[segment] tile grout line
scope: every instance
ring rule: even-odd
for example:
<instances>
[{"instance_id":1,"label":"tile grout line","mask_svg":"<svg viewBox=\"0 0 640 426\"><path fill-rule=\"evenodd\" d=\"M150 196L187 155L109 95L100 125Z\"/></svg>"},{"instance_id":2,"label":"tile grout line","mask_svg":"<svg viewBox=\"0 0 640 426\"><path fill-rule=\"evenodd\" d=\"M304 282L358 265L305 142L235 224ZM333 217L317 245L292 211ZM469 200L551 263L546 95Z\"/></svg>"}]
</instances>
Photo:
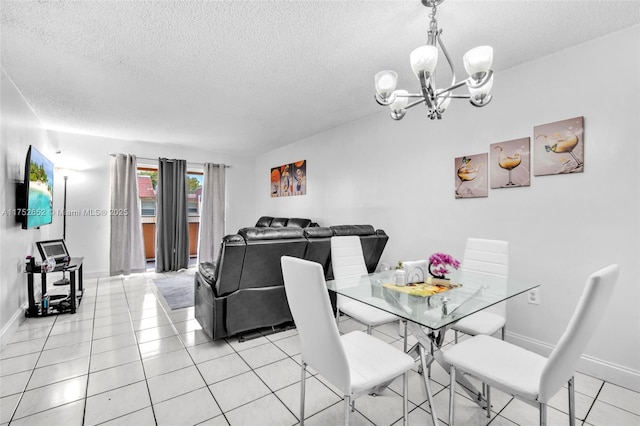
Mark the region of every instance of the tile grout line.
<instances>
[{"instance_id":1,"label":"tile grout line","mask_svg":"<svg viewBox=\"0 0 640 426\"><path fill-rule=\"evenodd\" d=\"M56 324L58 323L60 314L55 314L55 319L53 321L48 332L35 364L31 369L31 373L20 394L18 402L14 408L12 415L9 421L9 424L15 420L22 419L41 413L82 400L83 398L65 403L54 407L51 407L41 411L31 413L23 417L15 419L15 415L19 405L23 398L26 392L28 392L27 388L29 383L33 377L38 364L44 353L46 345L50 338L55 339L56 336L64 334L69 334L79 332L77 330L66 333L60 333L55 335L51 334ZM70 379L66 379L58 382L48 383L33 389L38 389ZM64 346L53 348L52 350L73 345L64 345ZM40 368L48 367L51 365L39 367ZM60 364L58 362L50 365ZM85 400L86 398L86 388L85 390ZM53 317L54 315L48 315Z\"/></svg>"},{"instance_id":2,"label":"tile grout line","mask_svg":"<svg viewBox=\"0 0 640 426\"><path fill-rule=\"evenodd\" d=\"M127 292L127 289L124 284L124 277L121 277L121 281L123 289L124 296L126 303L127 309L127 313L129 316L130 323L132 330L135 343L140 358L140 362L142 369L143 373L144 381L146 387L152 413L155 424L157 425L158 423L150 390L147 376L142 354L140 349L140 345L133 321L129 299ZM133 413L126 413L118 417L123 417ZM143 273L143 277L145 278L145 285L147 285L147 278ZM133 411L136 412L142 410L147 407L144 407L139 410ZM155 300L157 300L157 296L153 292ZM114 419L110 419L106 421L110 421Z\"/></svg>"},{"instance_id":3,"label":"tile grout line","mask_svg":"<svg viewBox=\"0 0 640 426\"><path fill-rule=\"evenodd\" d=\"M182 346L182 349L184 349L191 360L199 375L202 379L205 386L204 386L207 390L213 399L217 406L220 411L221 415L223 415L228 424L229 423L227 418L219 403L213 394L207 382L194 359L181 337L181 336L174 324L173 318L167 313L165 308L163 304L159 300L156 291L152 289L152 292L162 308L163 311L169 320L169 323L171 326ZM197 389L193 390L184 394L178 395L165 401L167 401L189 393L202 388ZM150 278L144 277L153 281L153 279L149 277ZM210 420L211 419L206 419L202 422ZM172 372L163 373L163 374L168 374ZM179 369L174 371L179 371ZM214 416L213 418L218 417ZM144 369L144 363L143 366ZM154 285L155 287L155 282ZM187 368L189 367L184 367ZM146 372L145 375L146 377ZM152 404L153 406L153 401ZM157 425L157 420L156 423Z\"/></svg>"},{"instance_id":4,"label":"tile grout line","mask_svg":"<svg viewBox=\"0 0 640 426\"><path fill-rule=\"evenodd\" d=\"M42 357L46 344L51 335L51 332L54 326L57 321L58 317L56 316L52 324L51 324L45 340L41 349L40 349L38 357L32 368L30 369L31 371L29 378L25 384L23 389L20 393L18 400L14 407L10 418L7 424L11 424L13 422L19 406L22 401L27 390L28 384L32 379L35 371L37 367L38 363ZM37 413L33 413L23 417L24 418ZM37 318L36 316L32 318ZM25 315L26 317L26 310Z\"/></svg>"},{"instance_id":5,"label":"tile grout line","mask_svg":"<svg viewBox=\"0 0 640 426\"><path fill-rule=\"evenodd\" d=\"M100 284L100 278L96 278L95 292L92 321L91 336L89 347L89 358L87 368L87 377L85 389L85 396L83 402L82 425L86 424L85 423L86 412L88 400L88 391L90 376L92 356L92 351L94 338L95 322L95 315L97 308L98 289ZM87 290L85 289L83 293Z\"/></svg>"}]
</instances>

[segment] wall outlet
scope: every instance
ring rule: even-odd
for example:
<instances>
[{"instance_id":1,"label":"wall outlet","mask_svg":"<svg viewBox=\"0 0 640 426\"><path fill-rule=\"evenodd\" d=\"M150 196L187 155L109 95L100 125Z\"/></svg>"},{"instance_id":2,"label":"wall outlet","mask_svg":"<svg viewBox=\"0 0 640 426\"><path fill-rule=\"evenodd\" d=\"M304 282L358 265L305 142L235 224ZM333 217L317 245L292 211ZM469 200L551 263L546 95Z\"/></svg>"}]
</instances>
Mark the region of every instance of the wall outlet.
<instances>
[{"instance_id":1,"label":"wall outlet","mask_svg":"<svg viewBox=\"0 0 640 426\"><path fill-rule=\"evenodd\" d=\"M530 290L529 290L527 294L527 300L529 304L539 305L540 303L540 295L539 288L535 288Z\"/></svg>"}]
</instances>

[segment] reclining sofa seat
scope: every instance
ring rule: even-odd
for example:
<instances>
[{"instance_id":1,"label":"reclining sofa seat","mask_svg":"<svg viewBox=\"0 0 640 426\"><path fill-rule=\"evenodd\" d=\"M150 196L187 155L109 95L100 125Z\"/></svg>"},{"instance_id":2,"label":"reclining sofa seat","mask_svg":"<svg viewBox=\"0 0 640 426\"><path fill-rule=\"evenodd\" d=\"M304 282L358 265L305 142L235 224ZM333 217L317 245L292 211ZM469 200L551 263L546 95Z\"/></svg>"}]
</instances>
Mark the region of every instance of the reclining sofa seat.
<instances>
[{"instance_id":1,"label":"reclining sofa seat","mask_svg":"<svg viewBox=\"0 0 640 426\"><path fill-rule=\"evenodd\" d=\"M286 255L314 261L322 265L326 279L332 279L330 240L333 235L359 235L368 272L374 272L389 237L381 230L376 230L370 225L344 225L328 227L320 227L316 225L304 228L296 226L242 228L237 234L224 237L217 263L200 263L195 280L195 316L206 333L213 339L219 339L250 330L282 324L292 320L285 293L279 257ZM335 292L330 292L332 303L335 307Z\"/></svg>"},{"instance_id":2,"label":"reclining sofa seat","mask_svg":"<svg viewBox=\"0 0 640 426\"><path fill-rule=\"evenodd\" d=\"M293 227L277 228L259 228L254 227L240 229L239 234L245 239L246 245L244 264L238 290L228 296L226 322L228 334L233 334L267 326L277 325L292 320L284 288L284 284L280 261L282 256L289 256L303 258L307 247L307 241L304 237L302 228Z\"/></svg>"},{"instance_id":3,"label":"reclining sofa seat","mask_svg":"<svg viewBox=\"0 0 640 426\"><path fill-rule=\"evenodd\" d=\"M212 338L216 336L226 336L225 316L226 312L226 296L239 288L240 278L242 271L246 246L245 240L239 235L234 234L223 237L217 262L203 262L199 264L198 271L195 275L195 300L194 304L195 316L206 333Z\"/></svg>"}]
</instances>

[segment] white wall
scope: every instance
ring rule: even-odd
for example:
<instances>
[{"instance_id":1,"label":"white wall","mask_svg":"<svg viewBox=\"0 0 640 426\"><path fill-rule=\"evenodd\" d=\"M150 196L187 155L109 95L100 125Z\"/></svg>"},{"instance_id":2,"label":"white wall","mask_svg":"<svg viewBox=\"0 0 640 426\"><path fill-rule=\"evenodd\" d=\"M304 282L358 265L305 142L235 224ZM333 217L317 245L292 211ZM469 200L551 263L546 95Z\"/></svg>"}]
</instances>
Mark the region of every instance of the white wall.
<instances>
[{"instance_id":1,"label":"white wall","mask_svg":"<svg viewBox=\"0 0 640 426\"><path fill-rule=\"evenodd\" d=\"M25 161L29 145L33 145L48 158L53 158L53 152L45 133L42 129L40 120L32 110L3 69L1 70L0 125L0 195L2 215L0 217L0 346L5 343L17 326L24 313L18 309L27 299L26 275L23 273L26 255L36 255L34 242L49 239L54 235L52 224L38 229L22 230L11 213L16 207L15 197L16 183L24 181Z\"/></svg>"},{"instance_id":2,"label":"white wall","mask_svg":"<svg viewBox=\"0 0 640 426\"><path fill-rule=\"evenodd\" d=\"M529 305L523 296L508 302L508 338L547 355L559 338L573 310L589 273L614 262L621 266L620 279L602 324L594 332L580 370L640 391L640 338L639 291L640 227L638 178L640 119L640 26L617 33L496 74L493 103L482 109L474 108L464 101L453 101L442 121L430 121L419 107L410 110L402 121L393 122L385 111L260 156L256 162L256 185L259 215L310 217L322 225L368 223L385 230L391 237L381 260L391 264L400 259L421 259L438 250L461 257L467 236L510 240L512 277L541 284L541 306ZM454 157L489 151L489 144L528 136L533 139L533 126L584 115L585 125L585 172L581 174L531 177L531 187L490 190L488 198L455 200L454 195ZM276 198L269 197L269 168L301 159L307 159L307 196Z\"/></svg>"}]
</instances>

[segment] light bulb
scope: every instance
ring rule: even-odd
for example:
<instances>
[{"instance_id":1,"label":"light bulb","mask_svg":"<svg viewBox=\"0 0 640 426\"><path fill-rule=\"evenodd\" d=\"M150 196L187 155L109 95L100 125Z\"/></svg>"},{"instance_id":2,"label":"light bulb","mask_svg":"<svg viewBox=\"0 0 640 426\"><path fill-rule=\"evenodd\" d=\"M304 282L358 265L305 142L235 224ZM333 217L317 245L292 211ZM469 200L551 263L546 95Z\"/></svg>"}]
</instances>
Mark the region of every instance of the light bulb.
<instances>
[{"instance_id":1,"label":"light bulb","mask_svg":"<svg viewBox=\"0 0 640 426\"><path fill-rule=\"evenodd\" d=\"M394 101L388 106L391 110L391 115L393 119L398 120L404 117L406 111L405 109L408 103L409 98L405 96L397 96L400 95L408 95L408 92L405 90L397 90L393 92Z\"/></svg>"},{"instance_id":2,"label":"light bulb","mask_svg":"<svg viewBox=\"0 0 640 426\"><path fill-rule=\"evenodd\" d=\"M493 74L482 86L476 87L468 86L469 91L470 95L470 100L473 105L478 106L483 106L487 104L491 101L491 95L489 94L492 88L493 84Z\"/></svg>"},{"instance_id":3,"label":"light bulb","mask_svg":"<svg viewBox=\"0 0 640 426\"><path fill-rule=\"evenodd\" d=\"M469 76L472 76L477 73L481 73L490 71L493 59L493 48L490 46L478 46L468 51L463 58L464 67Z\"/></svg>"},{"instance_id":4,"label":"light bulb","mask_svg":"<svg viewBox=\"0 0 640 426\"><path fill-rule=\"evenodd\" d=\"M378 96L382 101L388 100L390 96L395 89L397 84L397 73L393 71L388 70L378 72L375 76L375 85Z\"/></svg>"},{"instance_id":5,"label":"light bulb","mask_svg":"<svg viewBox=\"0 0 640 426\"><path fill-rule=\"evenodd\" d=\"M416 48L410 53L410 59L411 67L415 75L419 78L419 73L424 70L425 74L425 77L429 77L436 67L438 59L438 49L432 45L427 45Z\"/></svg>"},{"instance_id":6,"label":"light bulb","mask_svg":"<svg viewBox=\"0 0 640 426\"><path fill-rule=\"evenodd\" d=\"M404 95L408 95L408 92L405 90L398 90L394 91L395 98L393 102L389 105L389 108L393 111L400 111L405 109L408 103L409 98L405 96L398 96L399 94Z\"/></svg>"}]
</instances>

